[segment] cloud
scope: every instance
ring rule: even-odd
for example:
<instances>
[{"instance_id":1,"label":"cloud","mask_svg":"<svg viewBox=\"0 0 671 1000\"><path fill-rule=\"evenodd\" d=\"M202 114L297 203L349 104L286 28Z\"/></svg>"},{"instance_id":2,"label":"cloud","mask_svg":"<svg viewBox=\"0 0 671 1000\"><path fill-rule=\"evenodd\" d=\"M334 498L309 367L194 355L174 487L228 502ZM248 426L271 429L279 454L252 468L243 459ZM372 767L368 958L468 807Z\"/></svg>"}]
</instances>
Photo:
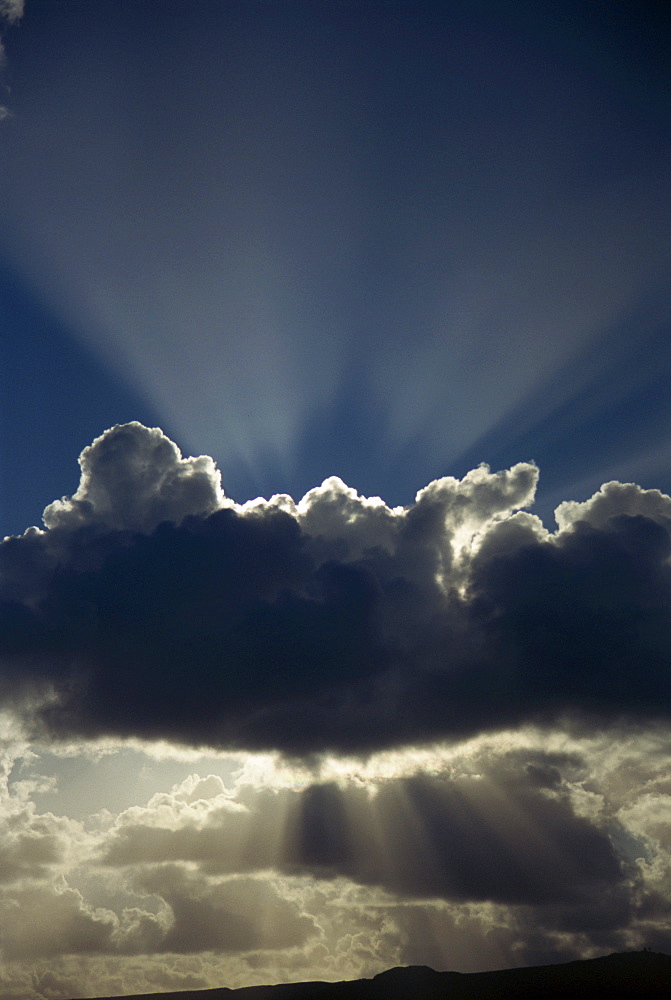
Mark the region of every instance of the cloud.
<instances>
[{"instance_id":1,"label":"cloud","mask_svg":"<svg viewBox=\"0 0 671 1000\"><path fill-rule=\"evenodd\" d=\"M223 496L219 474L212 459L206 456L184 459L176 446L157 428L149 429L136 422L113 428L85 448L80 457L81 479L79 487L73 497L56 501L47 507L44 513L44 523L48 529L72 530L85 525L121 530L150 532L164 521L180 522L187 514L207 514L222 506Z\"/></svg>"},{"instance_id":2,"label":"cloud","mask_svg":"<svg viewBox=\"0 0 671 1000\"><path fill-rule=\"evenodd\" d=\"M368 785L311 784L303 790L257 791L244 809L218 794L185 812L179 786L168 796L155 797L145 810L133 809L122 815L110 833L104 856L107 865L141 867L167 861L194 864L209 875L270 870L288 875L306 875L329 880L340 877L407 899L503 903L509 905L555 905L580 914L586 906L599 913L607 897L611 914L614 900L624 898L626 872L597 816L579 816L561 773L580 770L582 762L557 753L510 753L491 757L485 753L470 762L471 773L447 768L433 776L421 773Z\"/></svg>"},{"instance_id":3,"label":"cloud","mask_svg":"<svg viewBox=\"0 0 671 1000\"><path fill-rule=\"evenodd\" d=\"M4 828L0 837L0 883L8 883L44 877L52 867L63 861L66 854L69 821L64 819L58 820L54 816L36 817L27 816L19 818L15 817L13 823Z\"/></svg>"},{"instance_id":4,"label":"cloud","mask_svg":"<svg viewBox=\"0 0 671 1000\"><path fill-rule=\"evenodd\" d=\"M302 913L295 902L282 897L276 885L264 878L232 878L215 881L176 865L163 864L145 868L135 874L133 887L145 900L152 896L161 902L157 912L137 906L124 906L118 914L113 908L91 906L80 890L73 888L62 879L52 883L36 883L7 888L0 896L1 954L6 961L28 960L65 955L147 955L163 953L184 954L208 952L226 953L291 948L304 945L316 932L315 919Z\"/></svg>"},{"instance_id":5,"label":"cloud","mask_svg":"<svg viewBox=\"0 0 671 1000\"><path fill-rule=\"evenodd\" d=\"M554 540L520 547L489 559L486 549L476 556L471 584L472 612L483 631L488 647L497 650L497 671L503 683L513 681L527 707L541 717L562 708L590 719L600 716L639 718L668 717L670 688L668 615L670 608L669 534L665 526L646 516L615 513L599 528L582 519Z\"/></svg>"},{"instance_id":6,"label":"cloud","mask_svg":"<svg viewBox=\"0 0 671 1000\"><path fill-rule=\"evenodd\" d=\"M24 9L24 0L0 0L0 31L4 22L10 25L17 23L23 15ZM12 117L12 112L7 106L0 104L0 122ZM0 34L0 69L4 66L5 60L5 50L2 36Z\"/></svg>"},{"instance_id":7,"label":"cloud","mask_svg":"<svg viewBox=\"0 0 671 1000\"><path fill-rule=\"evenodd\" d=\"M0 886L0 922L7 995L32 996L37 990L13 985L28 967L52 990L64 996L91 995L96 981L114 995L162 988L157 963L165 958L174 988L368 976L403 961L465 971L570 959L668 941L667 922L670 887L668 853L668 741L661 732L572 739L560 731L508 732L407 756L403 772L371 757L365 769L343 768L337 782L317 780L260 785L251 772L191 775L103 823L89 816L89 839L79 838L66 858ZM29 824L29 816L16 821L38 775L14 783L15 810L0 822L3 833ZM53 816L33 814L38 821L56 829Z\"/></svg>"},{"instance_id":8,"label":"cloud","mask_svg":"<svg viewBox=\"0 0 671 1000\"><path fill-rule=\"evenodd\" d=\"M137 875L135 888L158 895L169 904L173 917L173 923L161 940L152 950L179 953L208 951L235 952L296 947L305 944L307 939L317 933L314 921L299 911L295 904L281 897L276 888L270 881L260 878L238 878L215 882L187 872L180 865L160 865Z\"/></svg>"},{"instance_id":9,"label":"cloud","mask_svg":"<svg viewBox=\"0 0 671 1000\"><path fill-rule=\"evenodd\" d=\"M314 782L304 787L264 788L247 785L225 790L216 776L194 777L157 796L144 807L127 810L100 840L102 862L114 877L158 887L163 864L170 871L197 874L200 885L216 885L238 873L262 877L319 923L323 940L331 949L330 935L360 938L362 967L371 968L376 948L364 929L385 924L391 936L384 948L388 966L403 961L463 970L557 961L640 946L662 932L670 889L667 839L663 833L669 806L660 782L669 757L661 742L622 735L615 743L608 735L581 742L539 731L481 740L442 752L442 763L427 770L423 761L402 775L363 778L355 770L336 782Z\"/></svg>"},{"instance_id":10,"label":"cloud","mask_svg":"<svg viewBox=\"0 0 671 1000\"><path fill-rule=\"evenodd\" d=\"M10 785L9 777L15 762L23 756L19 747L15 747L14 752L7 752L4 765L0 770L0 887L19 887L57 877L72 861L73 856L81 856L86 853L88 839L80 822L48 812L39 813L32 796L51 787L49 780L13 780Z\"/></svg>"},{"instance_id":11,"label":"cloud","mask_svg":"<svg viewBox=\"0 0 671 1000\"><path fill-rule=\"evenodd\" d=\"M378 498L364 498L334 477L296 502L284 495L239 505L226 500L214 462L207 458L185 459L161 432L135 423L108 430L81 455L82 477L78 492L47 507L44 530L31 529L0 544L0 690L32 729L58 738L111 736L158 739L230 749L275 749L291 755L356 752L469 735L527 722L603 725L667 718L671 709L671 655L668 497L630 485L609 484L588 503L559 508L560 531L550 535L529 512L539 471L529 462L495 474L483 465L459 480L447 476L424 487L408 508L390 508Z\"/></svg>"},{"instance_id":12,"label":"cloud","mask_svg":"<svg viewBox=\"0 0 671 1000\"><path fill-rule=\"evenodd\" d=\"M71 954L101 953L109 949L112 934L117 922L113 912L101 910L95 911L85 903L82 894L64 884L53 886L40 885L21 888L4 894L0 900L0 919L2 926L2 951L5 959L12 960Z\"/></svg>"},{"instance_id":13,"label":"cloud","mask_svg":"<svg viewBox=\"0 0 671 1000\"><path fill-rule=\"evenodd\" d=\"M607 837L585 819L575 816L568 802L558 796L544 795L527 779L522 781L495 775L460 777L420 776L404 779L382 789L371 803L362 797L358 802L348 803L334 786L315 786L303 796L294 859L300 869L344 874L364 884L378 885L400 897L502 902L510 905L559 903L575 905L622 882L623 874ZM359 822L348 825L348 807L361 810ZM365 832L380 831L378 841L374 832L366 845Z\"/></svg>"},{"instance_id":14,"label":"cloud","mask_svg":"<svg viewBox=\"0 0 671 1000\"><path fill-rule=\"evenodd\" d=\"M16 23L22 17L24 10L24 0L0 0L0 16L10 23Z\"/></svg>"},{"instance_id":15,"label":"cloud","mask_svg":"<svg viewBox=\"0 0 671 1000\"><path fill-rule=\"evenodd\" d=\"M634 484L624 484L617 482L610 482L603 485L600 490L585 502L565 501L558 506L555 516L560 529L566 529L581 521L598 528L605 528L610 518L624 515L646 517L663 526L668 530L671 525L671 498L655 489L645 490Z\"/></svg>"}]
</instances>

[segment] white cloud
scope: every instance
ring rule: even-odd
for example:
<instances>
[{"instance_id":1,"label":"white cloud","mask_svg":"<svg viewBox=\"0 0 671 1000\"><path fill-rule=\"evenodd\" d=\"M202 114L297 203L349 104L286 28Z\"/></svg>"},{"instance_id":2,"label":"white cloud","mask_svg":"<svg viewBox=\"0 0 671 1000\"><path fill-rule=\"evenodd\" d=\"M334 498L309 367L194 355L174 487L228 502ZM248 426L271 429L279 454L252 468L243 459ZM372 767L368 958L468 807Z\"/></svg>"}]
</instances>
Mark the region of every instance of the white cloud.
<instances>
[{"instance_id":1,"label":"white cloud","mask_svg":"<svg viewBox=\"0 0 671 1000\"><path fill-rule=\"evenodd\" d=\"M157 428L150 429L134 422L109 429L84 450L80 456L81 478L79 488L71 498L64 498L49 505L43 514L46 528L71 530L87 525L114 529L149 532L163 521L181 522L188 514L208 514L222 506L224 499L220 475L212 459L206 456L184 459L177 447Z\"/></svg>"},{"instance_id":2,"label":"white cloud","mask_svg":"<svg viewBox=\"0 0 671 1000\"><path fill-rule=\"evenodd\" d=\"M584 502L564 501L556 508L555 517L560 530L566 530L581 521L588 523L594 527L603 528L610 518L623 515L632 516L642 516L653 520L669 529L671 522L671 498L655 489L645 490L638 485L629 483L610 482L605 484L591 498Z\"/></svg>"}]
</instances>

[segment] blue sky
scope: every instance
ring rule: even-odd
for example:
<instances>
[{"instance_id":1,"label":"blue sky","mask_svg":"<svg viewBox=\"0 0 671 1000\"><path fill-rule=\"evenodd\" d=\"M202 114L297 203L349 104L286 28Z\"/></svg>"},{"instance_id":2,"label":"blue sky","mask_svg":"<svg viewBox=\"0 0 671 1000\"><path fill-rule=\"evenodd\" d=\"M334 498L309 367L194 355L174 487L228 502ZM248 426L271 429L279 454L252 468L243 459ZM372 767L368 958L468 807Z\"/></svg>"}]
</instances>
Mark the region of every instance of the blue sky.
<instances>
[{"instance_id":1,"label":"blue sky","mask_svg":"<svg viewBox=\"0 0 671 1000\"><path fill-rule=\"evenodd\" d=\"M0 730L0 1000L55 1000L288 981L357 979L403 963L469 971L562 961L645 947L671 953L671 755L671 393L671 83L668 5L610 0L423 2L314 0L0 0L0 330Z\"/></svg>"},{"instance_id":2,"label":"blue sky","mask_svg":"<svg viewBox=\"0 0 671 1000\"><path fill-rule=\"evenodd\" d=\"M78 3L35 0L5 33L8 117L2 131L2 310L9 359L4 367L2 519L6 533L38 523L44 505L77 485L76 455L104 428L133 418L162 426L188 454L210 453L221 465L226 491L239 500L284 491L298 495L335 473L362 491L404 504L432 477L463 473L483 460L498 468L533 458L541 468L539 502L546 520L560 499L584 498L608 478L668 489L667 396L669 297L668 94L663 8L652 3L635 14L627 4L367 3Z\"/></svg>"}]
</instances>

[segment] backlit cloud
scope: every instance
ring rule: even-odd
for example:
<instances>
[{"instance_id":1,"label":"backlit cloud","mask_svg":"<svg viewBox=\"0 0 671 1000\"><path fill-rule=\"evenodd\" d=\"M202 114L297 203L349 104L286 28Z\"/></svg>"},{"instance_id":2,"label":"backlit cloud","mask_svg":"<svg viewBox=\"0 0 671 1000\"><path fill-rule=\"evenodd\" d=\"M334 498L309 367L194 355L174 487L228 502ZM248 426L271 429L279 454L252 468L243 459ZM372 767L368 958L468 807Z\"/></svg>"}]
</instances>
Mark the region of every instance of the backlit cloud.
<instances>
[{"instance_id":1,"label":"backlit cloud","mask_svg":"<svg viewBox=\"0 0 671 1000\"><path fill-rule=\"evenodd\" d=\"M519 723L572 720L574 724L667 718L671 707L670 649L669 497L631 485L609 484L584 505L565 503L559 508L560 531L551 535L524 507L532 503L538 470L527 462L497 474L481 466L459 480L447 476L424 487L410 507L390 508L332 478L297 502L283 495L238 506L224 497L216 467L209 458L185 459L159 430L131 424L108 431L81 455L82 481L76 494L47 507L44 530L6 539L0 548L2 685L31 725L59 737L137 737L232 749L274 749L291 754L366 752L380 747L462 737Z\"/></svg>"},{"instance_id":2,"label":"backlit cloud","mask_svg":"<svg viewBox=\"0 0 671 1000\"><path fill-rule=\"evenodd\" d=\"M669 17L658 4L448 4L157 2L0 0L0 309L3 331L0 538L0 1000L53 1000L368 977L403 963L467 972L577 959L646 947L671 953L671 466L668 43Z\"/></svg>"},{"instance_id":3,"label":"backlit cloud","mask_svg":"<svg viewBox=\"0 0 671 1000\"><path fill-rule=\"evenodd\" d=\"M653 942L668 951L669 854L664 830L669 758L665 732L571 739L564 732L518 731L406 756L404 773L389 768L390 760L372 757L359 772L353 761L336 781L304 777L265 785L253 768L239 768L224 781L217 773L189 774L176 784L119 813L90 816L80 825L27 806L41 793L16 780L5 796L0 827L6 837L14 828L31 834L72 835L69 849L55 862L16 871L13 881L0 886L1 961L5 994L28 996L30 988L19 986L27 968L52 996L89 995L99 989L112 994L139 990L369 975L402 961L465 970L574 958Z\"/></svg>"},{"instance_id":4,"label":"backlit cloud","mask_svg":"<svg viewBox=\"0 0 671 1000\"><path fill-rule=\"evenodd\" d=\"M553 534L530 512L539 472L533 462L495 473L481 465L462 478L444 477L418 491L414 504L394 508L331 477L298 500L283 494L238 505L225 495L219 471L210 457L186 458L160 430L134 423L109 429L82 452L80 488L46 508L43 526L0 544L1 680L6 716L0 813L0 928L5 993L53 996L212 985L371 975L400 961L466 969L560 960L652 943L663 951L671 944L665 925L671 882L668 836L669 595L670 499L658 491L610 482L585 503L563 502ZM43 795L56 807L60 767L41 775L39 739L70 758L105 755L107 774L114 774L114 746L125 740L154 767L185 768L209 747L212 772L192 773L126 808L110 791L98 813L75 819L35 805ZM38 986L20 986L28 966Z\"/></svg>"},{"instance_id":5,"label":"backlit cloud","mask_svg":"<svg viewBox=\"0 0 671 1000\"><path fill-rule=\"evenodd\" d=\"M207 457L184 459L175 445L157 428L149 429L137 424L114 427L84 450L80 457L81 483L73 497L54 502L44 511L44 522L47 528L72 530L89 524L96 527L149 533L163 521L181 522L186 515L211 513L222 505L223 497L219 474L212 459Z\"/></svg>"},{"instance_id":6,"label":"backlit cloud","mask_svg":"<svg viewBox=\"0 0 671 1000\"><path fill-rule=\"evenodd\" d=\"M186 814L181 806L183 788L175 788L170 798L158 795L146 810L128 810L110 833L103 860L109 865L142 867L168 861L194 864L211 876L240 871L272 871L331 879L342 877L363 885L375 886L401 898L536 905L560 904L580 910L596 897L599 906L623 894L627 875L597 817L578 815L562 772L585 770L581 759L549 754L510 754L492 758L483 753L471 765L471 774L447 768L435 775L417 774L376 784L340 787L335 783L315 783L300 791L256 791L244 810L219 794L198 802L198 809ZM197 782L205 795L206 782Z\"/></svg>"}]
</instances>

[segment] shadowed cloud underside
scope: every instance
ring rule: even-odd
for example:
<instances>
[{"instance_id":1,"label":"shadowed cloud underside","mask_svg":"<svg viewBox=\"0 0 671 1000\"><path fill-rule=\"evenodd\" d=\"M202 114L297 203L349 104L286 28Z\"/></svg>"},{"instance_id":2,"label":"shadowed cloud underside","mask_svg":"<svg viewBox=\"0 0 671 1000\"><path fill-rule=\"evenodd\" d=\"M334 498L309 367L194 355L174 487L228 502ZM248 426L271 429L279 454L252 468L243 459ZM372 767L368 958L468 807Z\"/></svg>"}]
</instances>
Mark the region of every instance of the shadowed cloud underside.
<instances>
[{"instance_id":1,"label":"shadowed cloud underside","mask_svg":"<svg viewBox=\"0 0 671 1000\"><path fill-rule=\"evenodd\" d=\"M366 498L334 477L296 501L285 495L238 505L226 498L215 463L207 457L185 459L161 431L135 423L112 428L83 451L78 492L47 507L44 528L6 539L0 548L2 688L34 730L58 737L129 736L232 749L274 749L290 754L366 752L390 746L463 737L522 724L554 724L563 719L575 728L668 719L671 708L670 498L657 491L611 482L585 503L565 502L556 510L559 528L553 535L525 508L532 503L539 470L528 462L495 474L482 465L460 480L448 476L424 487L410 507L390 508L379 498Z\"/></svg>"}]
</instances>

